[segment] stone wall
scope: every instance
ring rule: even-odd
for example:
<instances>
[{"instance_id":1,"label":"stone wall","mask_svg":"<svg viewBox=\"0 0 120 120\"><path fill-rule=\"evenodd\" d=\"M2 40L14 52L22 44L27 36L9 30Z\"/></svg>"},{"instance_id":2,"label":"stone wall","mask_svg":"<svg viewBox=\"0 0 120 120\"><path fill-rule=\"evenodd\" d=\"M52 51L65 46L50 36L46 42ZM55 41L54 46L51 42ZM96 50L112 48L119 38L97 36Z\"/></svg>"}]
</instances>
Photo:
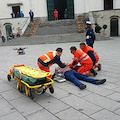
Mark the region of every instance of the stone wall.
<instances>
[{"instance_id":1,"label":"stone wall","mask_svg":"<svg viewBox=\"0 0 120 120\"><path fill-rule=\"evenodd\" d=\"M112 10L98 11L94 11L93 14L95 23L96 23L101 27L103 27L103 25L107 25L107 29L105 31L105 35L104 33L104 29L101 30L101 34L108 36L110 36L110 24L111 18L118 18L118 35L120 35L120 30L119 26L120 22L120 9L115 9L117 10Z\"/></svg>"},{"instance_id":2,"label":"stone wall","mask_svg":"<svg viewBox=\"0 0 120 120\"><path fill-rule=\"evenodd\" d=\"M6 30L5 26L7 25L11 25L12 31L13 33L17 33L19 27L20 32L21 36L23 34L27 27L29 23L30 22L29 17L25 17L23 18L16 18L4 19L0 19L0 29L2 32L2 36L3 34L6 38L7 37L6 34Z\"/></svg>"}]
</instances>

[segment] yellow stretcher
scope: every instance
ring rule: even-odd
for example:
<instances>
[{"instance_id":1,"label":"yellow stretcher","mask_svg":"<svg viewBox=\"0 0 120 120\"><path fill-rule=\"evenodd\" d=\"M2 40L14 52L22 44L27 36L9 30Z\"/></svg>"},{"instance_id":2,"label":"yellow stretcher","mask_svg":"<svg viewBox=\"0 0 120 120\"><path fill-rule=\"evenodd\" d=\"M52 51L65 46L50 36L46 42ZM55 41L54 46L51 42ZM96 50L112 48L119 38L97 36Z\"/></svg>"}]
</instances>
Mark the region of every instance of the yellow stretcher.
<instances>
[{"instance_id":1,"label":"yellow stretcher","mask_svg":"<svg viewBox=\"0 0 120 120\"><path fill-rule=\"evenodd\" d=\"M12 67L8 67L10 68L10 71L7 76L9 82L11 79L11 75L16 81L17 79L17 89L21 92L25 91L26 95L30 97L32 100L34 97L34 93L40 94L44 93L49 87L50 92L53 93L54 93L54 89L52 85L54 81L51 79L47 77L51 75L51 73L47 72L37 69L23 65L16 65ZM24 76L28 77L27 76L34 79L36 82L37 80L37 83L41 83L39 84L35 85L37 84L31 85L29 84L22 79L23 75ZM19 76L15 76L15 72L19 73ZM38 81L39 79L39 82Z\"/></svg>"}]
</instances>

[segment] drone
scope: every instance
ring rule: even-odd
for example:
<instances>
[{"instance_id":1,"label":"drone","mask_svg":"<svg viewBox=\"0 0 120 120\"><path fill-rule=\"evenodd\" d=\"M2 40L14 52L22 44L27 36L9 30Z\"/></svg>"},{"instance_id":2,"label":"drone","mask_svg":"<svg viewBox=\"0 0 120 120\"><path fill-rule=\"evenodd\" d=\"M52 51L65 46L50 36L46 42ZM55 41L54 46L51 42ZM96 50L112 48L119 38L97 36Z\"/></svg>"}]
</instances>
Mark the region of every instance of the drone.
<instances>
[{"instance_id":1,"label":"drone","mask_svg":"<svg viewBox=\"0 0 120 120\"><path fill-rule=\"evenodd\" d=\"M13 48L13 50L17 50L17 54L20 55L24 55L25 53L24 49L29 49L27 47L23 48L19 47L21 48Z\"/></svg>"}]
</instances>

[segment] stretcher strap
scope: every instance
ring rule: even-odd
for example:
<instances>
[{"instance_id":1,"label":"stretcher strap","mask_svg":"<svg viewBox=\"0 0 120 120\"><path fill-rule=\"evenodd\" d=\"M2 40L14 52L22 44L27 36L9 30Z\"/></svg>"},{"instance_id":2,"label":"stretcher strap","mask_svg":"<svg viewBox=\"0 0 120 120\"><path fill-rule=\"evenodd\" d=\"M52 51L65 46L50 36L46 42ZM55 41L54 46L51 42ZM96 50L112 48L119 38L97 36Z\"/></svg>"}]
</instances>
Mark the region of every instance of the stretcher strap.
<instances>
[{"instance_id":1,"label":"stretcher strap","mask_svg":"<svg viewBox=\"0 0 120 120\"><path fill-rule=\"evenodd\" d=\"M17 67L26 66L23 64L21 65L15 65L13 68L12 66L11 73L13 76L13 71L15 67Z\"/></svg>"},{"instance_id":2,"label":"stretcher strap","mask_svg":"<svg viewBox=\"0 0 120 120\"><path fill-rule=\"evenodd\" d=\"M21 78L22 76L26 74L20 74L19 76L19 80L20 90L22 93L22 89Z\"/></svg>"}]
</instances>

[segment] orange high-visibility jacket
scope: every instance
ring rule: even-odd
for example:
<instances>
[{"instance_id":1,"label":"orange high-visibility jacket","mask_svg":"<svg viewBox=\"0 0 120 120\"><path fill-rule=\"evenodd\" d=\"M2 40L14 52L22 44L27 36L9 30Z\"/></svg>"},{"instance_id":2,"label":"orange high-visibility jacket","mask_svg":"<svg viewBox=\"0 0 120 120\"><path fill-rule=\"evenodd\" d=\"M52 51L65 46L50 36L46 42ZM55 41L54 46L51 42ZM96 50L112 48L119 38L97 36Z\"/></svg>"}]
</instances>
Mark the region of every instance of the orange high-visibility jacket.
<instances>
[{"instance_id":1,"label":"orange high-visibility jacket","mask_svg":"<svg viewBox=\"0 0 120 120\"><path fill-rule=\"evenodd\" d=\"M76 50L74 54L74 57L73 62L69 65L71 66L75 66L79 63L82 65L89 64L93 64L93 62L89 56L84 52L80 50ZM75 63L75 64L74 65L74 63Z\"/></svg>"},{"instance_id":2,"label":"orange high-visibility jacket","mask_svg":"<svg viewBox=\"0 0 120 120\"><path fill-rule=\"evenodd\" d=\"M55 51L51 51L39 57L44 63L47 63L54 59L55 56L59 54Z\"/></svg>"},{"instance_id":3,"label":"orange high-visibility jacket","mask_svg":"<svg viewBox=\"0 0 120 120\"><path fill-rule=\"evenodd\" d=\"M91 51L89 50L93 51L96 58L96 62L97 61L99 60L99 56L95 50L91 47L90 46L86 46L83 50L84 52L88 54L88 51Z\"/></svg>"},{"instance_id":4,"label":"orange high-visibility jacket","mask_svg":"<svg viewBox=\"0 0 120 120\"><path fill-rule=\"evenodd\" d=\"M58 18L58 11L54 11L54 14L55 18Z\"/></svg>"}]
</instances>

